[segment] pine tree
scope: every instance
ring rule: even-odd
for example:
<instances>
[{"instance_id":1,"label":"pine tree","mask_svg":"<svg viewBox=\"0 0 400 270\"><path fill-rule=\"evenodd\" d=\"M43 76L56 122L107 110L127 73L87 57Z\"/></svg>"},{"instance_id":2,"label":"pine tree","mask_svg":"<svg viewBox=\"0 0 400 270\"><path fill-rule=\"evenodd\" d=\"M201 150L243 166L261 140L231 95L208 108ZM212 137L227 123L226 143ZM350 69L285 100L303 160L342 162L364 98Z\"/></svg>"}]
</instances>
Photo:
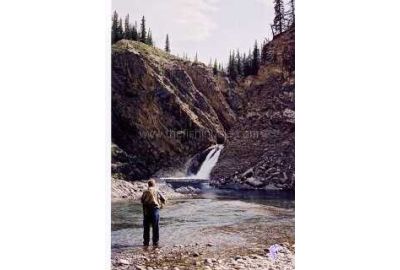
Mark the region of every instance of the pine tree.
<instances>
[{"instance_id":1,"label":"pine tree","mask_svg":"<svg viewBox=\"0 0 400 270\"><path fill-rule=\"evenodd\" d=\"M284 17L285 12L284 9L284 5L283 0L274 0L274 6L275 16L271 28L273 36L275 36L283 32L284 30L284 22L285 18Z\"/></svg>"},{"instance_id":2,"label":"pine tree","mask_svg":"<svg viewBox=\"0 0 400 270\"><path fill-rule=\"evenodd\" d=\"M290 0L289 6L290 4L289 17L289 26L295 25L295 0Z\"/></svg>"},{"instance_id":3,"label":"pine tree","mask_svg":"<svg viewBox=\"0 0 400 270\"><path fill-rule=\"evenodd\" d=\"M248 75L247 72L247 56L245 52L242 57L243 73L243 75L244 77Z\"/></svg>"},{"instance_id":4,"label":"pine tree","mask_svg":"<svg viewBox=\"0 0 400 270\"><path fill-rule=\"evenodd\" d=\"M118 23L119 19L118 18L118 13L115 11L114 11L112 19L112 23L111 36L111 41L113 45L116 41L118 41L117 37Z\"/></svg>"},{"instance_id":5,"label":"pine tree","mask_svg":"<svg viewBox=\"0 0 400 270\"><path fill-rule=\"evenodd\" d=\"M145 18L143 15L141 22L140 37L140 39L139 39L142 43L146 43L146 40L147 36L146 31Z\"/></svg>"},{"instance_id":6,"label":"pine tree","mask_svg":"<svg viewBox=\"0 0 400 270\"><path fill-rule=\"evenodd\" d=\"M258 48L257 41L256 41L254 46L252 60L252 73L253 75L257 75L258 71L260 67L260 52Z\"/></svg>"},{"instance_id":7,"label":"pine tree","mask_svg":"<svg viewBox=\"0 0 400 270\"><path fill-rule=\"evenodd\" d=\"M267 44L269 43L269 39L267 38L263 43L262 47L261 48L261 62L264 63L266 62L268 57L267 48Z\"/></svg>"},{"instance_id":8,"label":"pine tree","mask_svg":"<svg viewBox=\"0 0 400 270\"><path fill-rule=\"evenodd\" d=\"M251 55L250 50L248 55L244 54L243 59L243 75L246 76L250 75L251 73Z\"/></svg>"},{"instance_id":9,"label":"pine tree","mask_svg":"<svg viewBox=\"0 0 400 270\"><path fill-rule=\"evenodd\" d=\"M148 45L153 46L153 42L151 30L149 27L148 33L146 38L146 42L144 42Z\"/></svg>"},{"instance_id":10,"label":"pine tree","mask_svg":"<svg viewBox=\"0 0 400 270\"><path fill-rule=\"evenodd\" d=\"M248 74L248 67L247 56L245 53L243 56L243 75L245 78Z\"/></svg>"},{"instance_id":11,"label":"pine tree","mask_svg":"<svg viewBox=\"0 0 400 270\"><path fill-rule=\"evenodd\" d=\"M252 65L253 61L252 54L251 50L249 49L247 61L248 63L247 62L248 66L247 75L252 75L253 71L252 69Z\"/></svg>"},{"instance_id":12,"label":"pine tree","mask_svg":"<svg viewBox=\"0 0 400 270\"><path fill-rule=\"evenodd\" d=\"M119 22L118 20L116 35L117 41L122 39L124 38L124 34L123 27L122 18L119 18Z\"/></svg>"},{"instance_id":13,"label":"pine tree","mask_svg":"<svg viewBox=\"0 0 400 270\"><path fill-rule=\"evenodd\" d=\"M170 47L169 36L167 33L166 37L165 46L165 51L169 53L170 53Z\"/></svg>"},{"instance_id":14,"label":"pine tree","mask_svg":"<svg viewBox=\"0 0 400 270\"><path fill-rule=\"evenodd\" d=\"M131 28L129 20L129 14L127 14L125 18L124 27L124 38L129 40L130 38L131 40Z\"/></svg>"},{"instance_id":15,"label":"pine tree","mask_svg":"<svg viewBox=\"0 0 400 270\"><path fill-rule=\"evenodd\" d=\"M216 75L218 74L218 68L217 61L215 58L213 69L213 74Z\"/></svg>"},{"instance_id":16,"label":"pine tree","mask_svg":"<svg viewBox=\"0 0 400 270\"><path fill-rule=\"evenodd\" d=\"M236 67L238 75L243 75L243 71L242 60L240 55L239 50L237 50L236 55Z\"/></svg>"},{"instance_id":17,"label":"pine tree","mask_svg":"<svg viewBox=\"0 0 400 270\"><path fill-rule=\"evenodd\" d=\"M234 80L236 80L237 76L237 66L236 64L234 52L230 52L229 60L228 65L228 73L230 78Z\"/></svg>"},{"instance_id":18,"label":"pine tree","mask_svg":"<svg viewBox=\"0 0 400 270\"><path fill-rule=\"evenodd\" d=\"M137 23L135 20L135 23L133 27L132 28L132 39L136 41L138 41Z\"/></svg>"},{"instance_id":19,"label":"pine tree","mask_svg":"<svg viewBox=\"0 0 400 270\"><path fill-rule=\"evenodd\" d=\"M233 70L232 55L231 51L230 50L229 56L228 65L227 69L229 77L231 78L232 76L233 71L231 70Z\"/></svg>"}]
</instances>

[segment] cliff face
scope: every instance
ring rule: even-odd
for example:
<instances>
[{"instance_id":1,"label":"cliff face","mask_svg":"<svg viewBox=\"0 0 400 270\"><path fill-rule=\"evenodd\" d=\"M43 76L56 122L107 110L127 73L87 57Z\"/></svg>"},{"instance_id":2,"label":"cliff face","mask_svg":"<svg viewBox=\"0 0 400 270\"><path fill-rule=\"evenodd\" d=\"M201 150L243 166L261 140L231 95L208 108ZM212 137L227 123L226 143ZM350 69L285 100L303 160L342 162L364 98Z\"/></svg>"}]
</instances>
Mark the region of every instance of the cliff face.
<instances>
[{"instance_id":1,"label":"cliff face","mask_svg":"<svg viewBox=\"0 0 400 270\"><path fill-rule=\"evenodd\" d=\"M211 184L222 187L277 189L294 189L294 53L295 35L294 28L276 37L262 49L265 57L257 76L249 76L236 82L230 81L227 77L213 75L211 69L202 64L185 61L152 47L133 41L122 40L113 45L112 52L112 171L115 177L131 180L147 178L161 170L165 171L183 168L184 163L191 157L202 152L212 144L221 143L225 145L218 162L212 173Z\"/></svg>"},{"instance_id":2,"label":"cliff face","mask_svg":"<svg viewBox=\"0 0 400 270\"><path fill-rule=\"evenodd\" d=\"M294 171L294 141L295 137L294 100L294 57L295 33L294 28L277 37L264 48L264 54L267 56L257 76L250 76L239 82L237 86L245 102L245 107L238 112L238 120L228 133L228 140L217 164L213 171L211 182L215 185L225 187L277 189L294 189L295 178Z\"/></svg>"},{"instance_id":3,"label":"cliff face","mask_svg":"<svg viewBox=\"0 0 400 270\"><path fill-rule=\"evenodd\" d=\"M112 173L120 178L131 180L141 179L149 177L161 169L181 167L189 157L213 144L225 141L226 131L235 121L235 116L224 97L217 79L213 75L210 69L201 64L184 61L155 48L133 41L122 40L113 45L112 52L112 140L113 144L112 155Z\"/></svg>"}]
</instances>

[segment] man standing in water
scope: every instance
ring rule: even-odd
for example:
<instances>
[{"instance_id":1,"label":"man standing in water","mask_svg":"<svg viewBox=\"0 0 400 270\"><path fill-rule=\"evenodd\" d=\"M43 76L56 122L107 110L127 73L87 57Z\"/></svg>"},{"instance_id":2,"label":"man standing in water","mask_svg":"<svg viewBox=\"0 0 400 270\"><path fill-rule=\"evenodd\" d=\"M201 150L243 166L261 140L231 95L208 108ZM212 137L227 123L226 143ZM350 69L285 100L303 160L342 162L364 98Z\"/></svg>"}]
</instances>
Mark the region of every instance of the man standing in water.
<instances>
[{"instance_id":1,"label":"man standing in water","mask_svg":"<svg viewBox=\"0 0 400 270\"><path fill-rule=\"evenodd\" d=\"M148 182L148 189L144 191L142 195L141 200L143 207L143 228L144 226L143 239L144 239L143 243L145 247L149 247L150 237L150 226L152 227L153 245L154 247L158 247L159 241L159 211L163 206L166 202L165 198L156 188L156 183L154 179L150 179Z\"/></svg>"}]
</instances>

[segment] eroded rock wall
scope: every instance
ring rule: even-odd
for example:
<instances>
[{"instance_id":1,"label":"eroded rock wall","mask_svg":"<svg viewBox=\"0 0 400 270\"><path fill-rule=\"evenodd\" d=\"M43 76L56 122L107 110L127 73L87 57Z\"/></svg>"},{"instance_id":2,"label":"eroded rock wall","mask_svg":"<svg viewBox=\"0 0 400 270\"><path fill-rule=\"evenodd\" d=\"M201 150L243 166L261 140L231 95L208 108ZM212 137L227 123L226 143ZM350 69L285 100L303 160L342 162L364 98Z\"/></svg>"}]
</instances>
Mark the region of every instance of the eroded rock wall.
<instances>
[{"instance_id":1,"label":"eroded rock wall","mask_svg":"<svg viewBox=\"0 0 400 270\"><path fill-rule=\"evenodd\" d=\"M294 48L295 36L294 28L277 37L264 48L267 56L257 76L250 76L238 82L238 86L245 102L245 108L238 113L238 119L228 133L228 138L219 160L213 171L211 180L212 184L222 187L244 188L281 189L294 190L295 182L295 159L295 105L294 101L295 95L294 86Z\"/></svg>"},{"instance_id":2,"label":"eroded rock wall","mask_svg":"<svg viewBox=\"0 0 400 270\"><path fill-rule=\"evenodd\" d=\"M193 63L179 59L160 50L134 41L121 40L114 45L112 51L112 141L115 149L112 153L113 173L129 180L148 178L159 170L171 167L180 168L189 157L220 141L224 141L226 136L226 129L232 125L236 117L226 101L222 92L218 86L216 77L212 74L211 70L202 64Z\"/></svg>"}]
</instances>

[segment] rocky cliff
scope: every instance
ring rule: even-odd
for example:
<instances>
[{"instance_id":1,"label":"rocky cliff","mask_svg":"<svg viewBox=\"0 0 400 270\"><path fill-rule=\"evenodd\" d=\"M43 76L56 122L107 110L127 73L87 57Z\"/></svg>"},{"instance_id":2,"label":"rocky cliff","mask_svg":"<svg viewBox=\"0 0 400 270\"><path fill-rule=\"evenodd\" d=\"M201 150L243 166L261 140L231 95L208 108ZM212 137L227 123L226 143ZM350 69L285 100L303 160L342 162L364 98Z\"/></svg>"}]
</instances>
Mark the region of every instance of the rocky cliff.
<instances>
[{"instance_id":1,"label":"rocky cliff","mask_svg":"<svg viewBox=\"0 0 400 270\"><path fill-rule=\"evenodd\" d=\"M189 158L203 151L214 143L224 143L225 147L213 172L211 181L213 185L224 187L277 189L294 189L294 29L294 28L276 37L263 48L264 60L257 76L250 76L233 82L221 74L214 76L211 69L202 64L185 61L155 48L133 41L121 40L112 46L112 172L115 177L131 180L142 179L161 172L181 170L183 174L187 168L183 166Z\"/></svg>"},{"instance_id":2,"label":"rocky cliff","mask_svg":"<svg viewBox=\"0 0 400 270\"><path fill-rule=\"evenodd\" d=\"M290 189L294 189L295 178L294 171L294 139L295 134L294 93L295 30L293 28L278 36L264 47L263 52L266 57L257 76L250 76L238 82L237 87L242 98L245 102L244 107L238 113L238 119L228 133L224 149L216 166L213 171L211 182L215 185L236 188Z\"/></svg>"},{"instance_id":3,"label":"rocky cliff","mask_svg":"<svg viewBox=\"0 0 400 270\"><path fill-rule=\"evenodd\" d=\"M115 177L131 180L147 178L154 174L161 169L173 171L182 168L188 158L214 144L224 142L227 130L232 126L236 118L224 96L224 81L212 75L212 71L203 64L186 61L173 56L153 47L134 41L121 40L112 46L112 172Z\"/></svg>"}]
</instances>

